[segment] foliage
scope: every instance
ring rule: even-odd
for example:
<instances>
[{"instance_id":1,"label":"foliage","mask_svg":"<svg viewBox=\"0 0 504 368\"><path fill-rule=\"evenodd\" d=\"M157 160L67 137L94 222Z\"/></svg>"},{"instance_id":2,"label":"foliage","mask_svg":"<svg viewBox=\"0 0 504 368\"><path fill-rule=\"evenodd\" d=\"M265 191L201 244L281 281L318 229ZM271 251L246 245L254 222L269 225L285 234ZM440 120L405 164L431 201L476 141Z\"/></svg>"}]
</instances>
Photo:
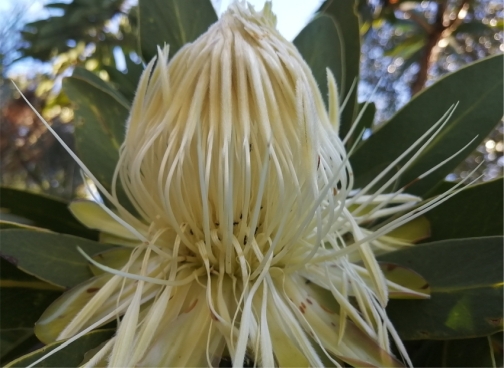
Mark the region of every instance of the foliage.
<instances>
[{"instance_id":1,"label":"foliage","mask_svg":"<svg viewBox=\"0 0 504 368\"><path fill-rule=\"evenodd\" d=\"M366 56L361 59L361 88L370 92L376 87L376 91L372 98L378 106L378 110L375 123L379 124L388 119L412 97L434 81L446 74L487 56L499 54L504 51L502 21L504 10L500 1L490 0L399 1L379 0L360 0L358 6L362 21L361 30L364 39L362 51ZM483 180L489 180L498 176L504 163L501 159L504 145L502 137L502 126L490 132L487 139L488 145L481 145L449 175L451 181L466 177L479 162L486 162L471 177L475 178L483 174Z\"/></svg>"},{"instance_id":2,"label":"foliage","mask_svg":"<svg viewBox=\"0 0 504 368\"><path fill-rule=\"evenodd\" d=\"M460 349L476 350L470 361L471 366L485 366L494 359L501 365L502 351L498 335L503 329L502 296L502 206L502 179L467 187L427 214L433 238L423 240L423 244L384 255L381 260L390 266L397 265L409 268L423 276L429 284L433 295L430 300L392 301L389 306L389 313L403 339L408 340L406 344L415 363L426 366L458 366L465 361ZM85 261L76 250L77 245L91 255L111 247L97 241L97 233L84 227L70 217L66 202L2 188L2 206L9 209L11 216L0 223L2 267L1 278L3 315L14 316L0 320L1 362L6 363L34 349L32 325L38 314L65 289L92 276ZM434 124L453 103L461 102L437 138L428 144L425 153L417 156L412 167L390 186L409 187L422 173L459 150L476 137L471 148L478 144L498 122L502 113L502 56L495 56L472 64L443 78L424 90L366 140L360 142L351 159L356 169L356 181L361 188ZM107 188L111 188L113 171L118 159L118 150L124 135L125 121L139 72L133 67L120 75L105 63L108 48L100 56L111 80L107 81L82 68L75 68L73 74L63 82L63 90L73 103L76 120L75 139L77 154ZM362 111L359 128L372 126L374 106L359 105L350 84L360 75L356 68L360 43L357 16L351 6L327 2L319 15L301 33L294 42L312 68L320 85L324 85L325 66L333 70L344 98L350 95L343 117L342 134L349 132L351 123ZM149 57L154 54L154 41L144 33L156 35L155 42L175 43L174 51L203 32L216 18L208 1L197 15L201 21L195 29L192 6L176 8L178 1L140 0L138 24L140 29L139 46L143 56ZM89 13L84 0L77 0L72 3L51 5L66 10L65 19L38 22L31 25L40 30L31 40L35 46L24 53L47 58L54 52L69 52L68 40L108 43L108 39L101 40L98 30L113 15L120 11L121 1L98 2L107 8L98 15ZM108 338L112 331L98 330L88 334L44 362L45 366L76 366L86 359L85 354ZM468 155L470 150L464 149L439 171L410 186L413 192L428 198L452 186L443 181L444 175ZM26 366L61 342L44 347L12 362L12 366ZM413 57L420 47L414 40L390 50L391 54ZM168 14L181 12L178 26L168 31L158 14L159 9ZM404 22L397 27L422 32L412 24ZM348 145L356 141L359 133L358 128L351 135ZM83 24L82 19L93 20L89 25L72 28L76 24ZM136 40L124 40L134 51ZM14 301L7 306L4 297ZM17 308L24 301L25 308Z\"/></svg>"},{"instance_id":3,"label":"foliage","mask_svg":"<svg viewBox=\"0 0 504 368\"><path fill-rule=\"evenodd\" d=\"M69 98L61 89L61 79L78 67L85 68L113 83L128 101L132 100L137 81L142 69L137 52L137 12L135 7L129 9L124 0L102 1L77 0L69 3L49 3L46 8L50 14L48 18L25 24L22 34L22 41L12 44L18 35L13 32L19 27L22 19L21 10L27 11L19 3L8 20L16 27L0 27L0 33L9 41L2 44L0 56L4 55L4 67L16 59L34 58L41 61L52 61L52 69L27 80L23 77L15 79L32 103L53 126L69 146L73 147L74 111L71 107ZM19 97L10 84L0 82L2 130L1 150L3 158L1 166L2 171L1 184L68 198L72 197L82 184L79 172L72 159L68 156L26 105ZM116 59L124 55L125 66L119 71ZM130 80L126 75L133 76Z\"/></svg>"},{"instance_id":4,"label":"foliage","mask_svg":"<svg viewBox=\"0 0 504 368\"><path fill-rule=\"evenodd\" d=\"M123 14L123 6L124 0L76 0L69 3L51 3L46 6L51 9L58 11L59 15L27 24L23 33L24 38L29 44L21 50L23 57L29 56L42 60L47 61L56 55L68 55L67 60L59 62L59 67L64 68L66 63L74 64L77 58L85 58L89 47L94 47L93 59L99 64L115 66L115 60L113 54L113 48L120 46L125 53L136 50L135 39L133 35L136 21L134 12L130 12L128 18L121 23L119 33L107 32L107 26L111 19ZM97 43L101 47L96 47Z\"/></svg>"}]
</instances>

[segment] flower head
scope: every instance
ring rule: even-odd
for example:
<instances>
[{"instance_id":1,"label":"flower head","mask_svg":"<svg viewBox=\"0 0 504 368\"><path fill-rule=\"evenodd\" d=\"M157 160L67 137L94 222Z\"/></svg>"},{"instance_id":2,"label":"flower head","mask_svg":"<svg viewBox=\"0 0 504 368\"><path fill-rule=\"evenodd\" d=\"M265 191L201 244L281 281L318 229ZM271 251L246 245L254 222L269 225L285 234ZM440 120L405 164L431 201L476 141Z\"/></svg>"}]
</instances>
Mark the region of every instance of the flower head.
<instances>
[{"instance_id":1,"label":"flower head","mask_svg":"<svg viewBox=\"0 0 504 368\"><path fill-rule=\"evenodd\" d=\"M217 365L221 356L227 355L239 367L247 356L261 366L317 366L342 364L388 366L401 365L390 353L389 333L400 343L384 311L390 289L404 291L400 286L387 281L377 265L373 248L389 249L406 244L384 237L385 231L373 233L358 226L364 221L404 209L419 199L405 195L351 195L353 176L345 147L338 135L339 113L337 87L332 74L328 71L329 103L328 112L311 71L294 46L277 33L270 3L259 13L239 2L233 4L217 23L168 61L168 46L161 50L142 75L130 115L115 178L123 187L138 216L133 216L120 205L114 192L110 197L117 208L117 214L111 213L116 222L109 227L96 223L96 217L85 218L75 205L72 209L84 222L114 235L114 241L128 246L93 259L95 278L69 292L51 306L37 324L37 334L44 341L72 338L121 316L116 334L85 364L89 365L128 366L190 366ZM391 202L400 203L391 209L382 209Z\"/></svg>"}]
</instances>

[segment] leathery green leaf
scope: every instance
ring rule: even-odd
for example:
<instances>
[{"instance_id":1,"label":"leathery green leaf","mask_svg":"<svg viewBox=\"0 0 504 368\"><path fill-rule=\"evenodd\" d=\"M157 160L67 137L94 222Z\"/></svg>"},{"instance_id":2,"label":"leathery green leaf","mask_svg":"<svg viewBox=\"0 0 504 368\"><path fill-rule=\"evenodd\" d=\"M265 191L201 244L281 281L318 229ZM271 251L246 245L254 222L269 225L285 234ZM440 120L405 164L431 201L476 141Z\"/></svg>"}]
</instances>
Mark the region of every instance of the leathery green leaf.
<instances>
[{"instance_id":1,"label":"leathery green leaf","mask_svg":"<svg viewBox=\"0 0 504 368\"><path fill-rule=\"evenodd\" d=\"M430 241L454 238L459 238L503 235L503 229L504 217L502 209L502 204L504 203L503 186L504 184L503 177L492 181L468 187L448 200L427 213L426 216L431 224L432 235Z\"/></svg>"},{"instance_id":2,"label":"leathery green leaf","mask_svg":"<svg viewBox=\"0 0 504 368\"><path fill-rule=\"evenodd\" d=\"M88 333L66 347L37 364L37 367L74 367L79 366L84 359L87 352L109 339L113 335L114 331L112 330L97 330ZM48 345L32 353L26 355L9 363L4 367L25 367L36 361L54 349L61 345L65 341L60 341Z\"/></svg>"},{"instance_id":3,"label":"leathery green leaf","mask_svg":"<svg viewBox=\"0 0 504 368\"><path fill-rule=\"evenodd\" d=\"M423 196L429 192L469 154L496 125L502 117L503 83L503 55L497 55L476 62L444 77L417 95L374 134L359 146L351 158L356 180L356 187L361 187L367 183L408 148L426 131L443 116L450 106L458 102L458 106L446 126L399 179L398 187L412 183L407 192ZM420 181L415 182L420 175L452 155L477 137L466 149L436 171Z\"/></svg>"},{"instance_id":4,"label":"leathery green leaf","mask_svg":"<svg viewBox=\"0 0 504 368\"><path fill-rule=\"evenodd\" d=\"M75 124L75 145L79 157L98 180L107 190L111 192L112 179L119 156L119 148L124 138L129 110L129 103L126 98L109 83L102 80L94 74L82 68L76 68L72 76L63 80L63 89L74 104ZM128 199L120 183L118 183L116 190L120 203L132 213L136 213Z\"/></svg>"},{"instance_id":5,"label":"leathery green leaf","mask_svg":"<svg viewBox=\"0 0 504 368\"><path fill-rule=\"evenodd\" d=\"M376 105L372 102L367 103L369 104L363 103L358 103L358 108L359 112L357 116L358 118L360 114L360 119L357 124L352 134L349 138L347 142L347 147L352 147L356 140L361 137L359 135L369 129L372 129L373 124L376 112ZM362 144L362 141L358 143Z\"/></svg>"},{"instance_id":6,"label":"leathery green leaf","mask_svg":"<svg viewBox=\"0 0 504 368\"><path fill-rule=\"evenodd\" d=\"M65 288L71 287L90 278L92 274L88 266L87 262L77 250L77 246L81 248L88 254L94 254L112 247L89 240L69 235L18 229L1 230L1 256L8 260L22 270L52 284Z\"/></svg>"},{"instance_id":7,"label":"leathery green leaf","mask_svg":"<svg viewBox=\"0 0 504 368\"><path fill-rule=\"evenodd\" d=\"M10 214L23 217L24 218L30 220L30 225L46 228L53 231L79 236L95 240L98 238L98 233L85 227L75 219L67 208L68 203L60 199L41 194L37 194L10 188L0 187L1 207ZM8 224L3 224L4 229Z\"/></svg>"},{"instance_id":8,"label":"leathery green leaf","mask_svg":"<svg viewBox=\"0 0 504 368\"><path fill-rule=\"evenodd\" d=\"M13 229L23 229L37 231L46 231L50 232L47 229L28 225L17 222L7 221L0 220L0 230Z\"/></svg>"},{"instance_id":9,"label":"leathery green leaf","mask_svg":"<svg viewBox=\"0 0 504 368\"><path fill-rule=\"evenodd\" d=\"M342 88L344 85L345 67L343 58L344 52L342 43L342 38L339 34L334 19L327 15L320 15L310 22L298 35L293 42L309 66L317 82L327 107L328 105L327 97L328 93L326 68L329 68L333 74L339 87Z\"/></svg>"},{"instance_id":10,"label":"leathery green leaf","mask_svg":"<svg viewBox=\"0 0 504 368\"><path fill-rule=\"evenodd\" d=\"M503 312L502 308L503 288L503 254L503 237L485 237L449 240L418 245L378 257L378 260L402 265L419 273L429 282L431 289L431 300L391 300L387 308L388 314L402 338L407 340L422 339L445 339L478 337L501 331L503 327Z\"/></svg>"},{"instance_id":11,"label":"leathery green leaf","mask_svg":"<svg viewBox=\"0 0 504 368\"><path fill-rule=\"evenodd\" d=\"M342 37L343 48L344 52L343 56L344 70L344 81L339 87L340 91L340 95L346 97L350 92L350 97L346 106L341 115L340 136L345 136L349 130L356 117L358 112L357 95L357 85L359 78L360 54L360 32L359 21L356 9L356 1L326 0L319 10L324 14L330 15L333 18ZM331 43L325 47L335 47L335 44ZM351 85L355 82L355 87L351 91Z\"/></svg>"},{"instance_id":12,"label":"leathery green leaf","mask_svg":"<svg viewBox=\"0 0 504 368\"><path fill-rule=\"evenodd\" d=\"M21 271L4 259L0 259L0 291L2 298L0 305L0 314L2 317L0 320L0 359L6 358L14 350L32 338L34 324L47 306L61 294L61 290L54 286L39 280Z\"/></svg>"},{"instance_id":13,"label":"leathery green leaf","mask_svg":"<svg viewBox=\"0 0 504 368\"><path fill-rule=\"evenodd\" d=\"M102 80L91 72L81 68L76 68L72 76L63 80L63 90L74 103L75 125L75 147L81 160L105 188L109 191L111 190L112 179L119 156L119 148L124 138L129 111L129 103L126 98L109 83ZM131 212L136 213L123 190L122 186L118 182L117 195L121 204Z\"/></svg>"},{"instance_id":14,"label":"leathery green leaf","mask_svg":"<svg viewBox=\"0 0 504 368\"><path fill-rule=\"evenodd\" d=\"M495 361L495 366L502 367L503 363L502 344L502 337L498 338L501 333L491 336L468 339L462 339L442 341L431 340L421 341L407 342L406 346L411 348L412 353L410 356L415 367L493 367L492 354Z\"/></svg>"},{"instance_id":15,"label":"leathery green leaf","mask_svg":"<svg viewBox=\"0 0 504 368\"><path fill-rule=\"evenodd\" d=\"M3 367L6 361L8 362L23 354L36 343L38 342L33 333L33 328L18 328L12 329L0 330L0 363Z\"/></svg>"},{"instance_id":16,"label":"leathery green leaf","mask_svg":"<svg viewBox=\"0 0 504 368\"><path fill-rule=\"evenodd\" d=\"M157 46L163 47L166 42L170 47L170 55L172 56L185 44L193 41L200 35L206 31L211 25L217 21L217 16L213 7L209 0L186 0L182 1L174 0L139 0L139 35L140 47L144 61L149 61L153 56L157 55Z\"/></svg>"},{"instance_id":17,"label":"leathery green leaf","mask_svg":"<svg viewBox=\"0 0 504 368\"><path fill-rule=\"evenodd\" d=\"M125 56L126 68L126 73L124 73L111 66L103 66L109 75L111 84L113 84L122 95L130 102L132 102L134 97L139 79L142 72L143 68L142 64L138 64L132 61L131 57Z\"/></svg>"},{"instance_id":18,"label":"leathery green leaf","mask_svg":"<svg viewBox=\"0 0 504 368\"><path fill-rule=\"evenodd\" d=\"M72 74L72 78L78 79L86 82L103 92L113 97L116 101L127 109L129 109L130 105L129 101L110 83L102 79L98 76L92 72L80 67L76 67ZM120 139L123 133L123 128L121 124L114 124L114 122L110 122L111 129L113 130L112 133L116 135L116 139Z\"/></svg>"},{"instance_id":19,"label":"leathery green leaf","mask_svg":"<svg viewBox=\"0 0 504 368\"><path fill-rule=\"evenodd\" d=\"M118 99L112 88L107 86L106 82L82 77L82 73L77 76L63 79L63 90L74 103L75 125L75 144L79 157L105 188L110 189L114 170L119 156L118 151L124 137L125 126L128 115L128 105Z\"/></svg>"}]
</instances>

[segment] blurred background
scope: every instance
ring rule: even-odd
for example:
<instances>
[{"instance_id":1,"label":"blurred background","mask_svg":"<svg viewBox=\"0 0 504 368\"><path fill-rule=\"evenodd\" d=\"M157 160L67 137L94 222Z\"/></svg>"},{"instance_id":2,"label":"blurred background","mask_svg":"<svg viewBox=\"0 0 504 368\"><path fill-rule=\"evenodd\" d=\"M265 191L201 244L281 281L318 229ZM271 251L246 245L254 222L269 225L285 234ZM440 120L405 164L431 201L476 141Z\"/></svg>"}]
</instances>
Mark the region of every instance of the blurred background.
<instances>
[{"instance_id":1,"label":"blurred background","mask_svg":"<svg viewBox=\"0 0 504 368\"><path fill-rule=\"evenodd\" d=\"M78 168L70 157L39 120L31 109L20 97L8 79L14 80L31 103L45 118L70 147L74 146L73 134L75 123L71 100L61 91L62 78L70 75L76 66L83 66L105 80L115 82L125 96L131 101L136 85L127 85L125 75L139 75L144 66L137 52L137 0L1 0L0 5L0 118L0 185L53 195L67 199L85 194ZM417 93L443 76L481 58L503 52L503 26L504 10L502 0L439 0L435 1L359 0L357 6L361 21L361 79L358 87L359 99L363 101L370 99L376 108L374 130L389 118ZM501 175L504 164L503 125L499 125L468 159L445 179L455 181L465 177L478 163L485 162L476 174L485 182ZM314 15L323 1L315 0L273 0L273 8L278 17L278 28L285 37L292 40ZM231 0L216 0L212 2L218 15L225 10ZM250 1L259 10L265 0ZM363 137L372 134L370 129Z\"/></svg>"}]
</instances>

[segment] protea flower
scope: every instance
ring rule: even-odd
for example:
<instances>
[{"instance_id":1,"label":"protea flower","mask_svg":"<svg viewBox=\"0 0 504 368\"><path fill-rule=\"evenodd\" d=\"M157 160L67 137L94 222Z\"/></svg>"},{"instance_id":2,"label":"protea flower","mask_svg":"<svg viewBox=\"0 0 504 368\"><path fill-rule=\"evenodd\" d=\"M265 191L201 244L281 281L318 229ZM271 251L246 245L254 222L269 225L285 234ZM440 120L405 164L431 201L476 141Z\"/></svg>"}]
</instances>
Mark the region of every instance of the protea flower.
<instances>
[{"instance_id":1,"label":"protea flower","mask_svg":"<svg viewBox=\"0 0 504 368\"><path fill-rule=\"evenodd\" d=\"M75 202L70 209L87 225L109 234L107 239L125 246L90 259L96 277L66 293L47 310L36 325L37 336L44 342L67 339L61 348L93 329L117 319L119 325L115 336L94 352L85 365L119 367L146 366L196 366L217 365L222 356L229 356L236 367L242 366L246 356L260 366L339 366L344 362L358 366L397 366L402 364L391 352L390 335L408 364L407 355L384 310L391 292L420 297L426 296L386 280L375 259L375 254L408 244L384 235L424 211L424 206L373 231L360 227L367 221L402 212L418 204L419 198L398 192L383 194L391 181L368 194L386 172L360 191L352 191L353 175L346 149L338 134L339 115L337 87L333 75L328 71L329 106L327 111L312 73L294 46L277 33L270 3L259 13L242 3L234 3L219 21L193 43L184 47L168 62L169 48L160 49L157 57L149 63L139 83L114 179L120 182L138 215L134 217L119 203L115 192L109 194L96 182L116 208L115 212L97 204ZM441 120L413 148L439 127Z\"/></svg>"}]
</instances>

